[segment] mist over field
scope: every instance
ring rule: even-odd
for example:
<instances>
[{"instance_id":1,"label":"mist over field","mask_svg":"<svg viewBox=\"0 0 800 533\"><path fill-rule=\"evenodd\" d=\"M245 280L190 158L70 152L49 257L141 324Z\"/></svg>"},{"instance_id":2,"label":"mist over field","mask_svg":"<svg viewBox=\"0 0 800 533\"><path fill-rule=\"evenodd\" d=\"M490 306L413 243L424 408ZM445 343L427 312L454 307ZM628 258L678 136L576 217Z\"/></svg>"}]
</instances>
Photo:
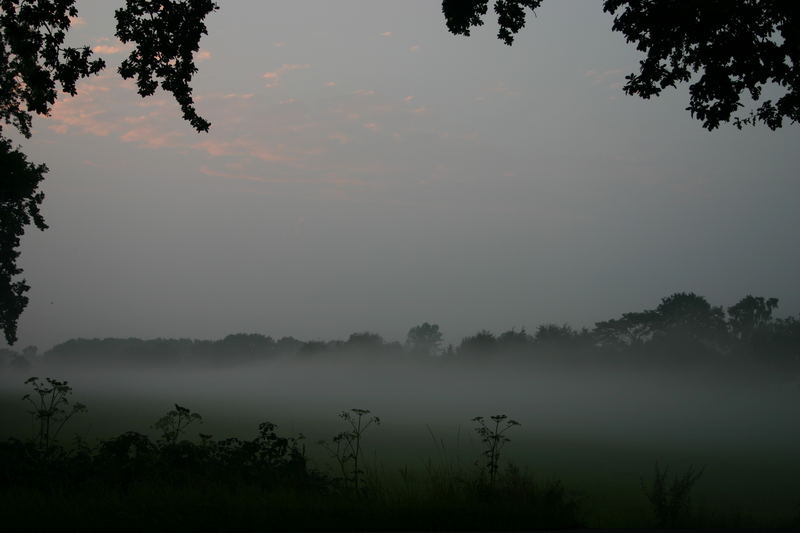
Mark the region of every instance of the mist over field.
<instances>
[{"instance_id":1,"label":"mist over field","mask_svg":"<svg viewBox=\"0 0 800 533\"><path fill-rule=\"evenodd\" d=\"M283 435L303 434L310 463L323 471L336 472L334 462L318 441L327 440L343 429L338 413L355 408L368 409L382 421L365 436L365 453L374 469L390 480L404 467L423 474L431 464L455 466L467 472L477 472L481 449L473 417L506 414L522 424L512 431L502 459L528 469L541 479L556 476L612 516L634 501L646 522L646 505L640 486L658 462L678 470L693 465L706 468L694 498L717 512L739 512L755 521L783 516L791 506L799 469L796 455L800 442L800 379L747 364L743 369L669 364L628 366L594 362L577 363L571 355L553 350L531 361L501 353L488 360L421 358L400 351L388 355L342 350L335 353L312 356L278 356L265 361L248 361L225 367L184 364L177 367L145 365L67 365L46 359L23 371L6 369L0 376L2 438L24 435L32 429L21 395L29 391L21 383L29 375L57 375L74 387L74 399L87 404L89 412L71 421L63 439L77 433L88 439L105 439L133 430L157 437L153 423L176 403L203 415L203 424L191 427L184 437L196 441L200 433L221 437L251 438L262 421L275 422Z\"/></svg>"},{"instance_id":2,"label":"mist over field","mask_svg":"<svg viewBox=\"0 0 800 533\"><path fill-rule=\"evenodd\" d=\"M800 379L782 376L718 373L708 369L680 371L593 366L586 368L545 362L533 363L505 360L488 364L459 364L453 361L377 360L357 354L338 353L335 358L300 360L290 358L258 363L246 363L230 368L149 368L145 367L67 368L43 364L26 372L2 373L3 395L9 398L23 393L22 380L30 375L52 375L68 380L75 390L75 397L89 404L88 420L100 416L100 425L83 420L75 422L100 437L134 428L142 431L174 403L188 406L206 416L206 425L197 431L213 434L216 427L248 432L263 420L273 421L288 429L308 433L317 424L333 427L338 412L355 407L369 409L383 418L386 425L379 431L426 433L425 425L450 431L461 425L464 439L471 431L470 418L505 413L523 423L518 435L549 439L559 438L620 445L647 445L685 450L706 448L725 452L790 451L800 445ZM20 402L14 419L27 418ZM10 418L13 408L7 402L3 415ZM13 427L3 423L6 432Z\"/></svg>"}]
</instances>

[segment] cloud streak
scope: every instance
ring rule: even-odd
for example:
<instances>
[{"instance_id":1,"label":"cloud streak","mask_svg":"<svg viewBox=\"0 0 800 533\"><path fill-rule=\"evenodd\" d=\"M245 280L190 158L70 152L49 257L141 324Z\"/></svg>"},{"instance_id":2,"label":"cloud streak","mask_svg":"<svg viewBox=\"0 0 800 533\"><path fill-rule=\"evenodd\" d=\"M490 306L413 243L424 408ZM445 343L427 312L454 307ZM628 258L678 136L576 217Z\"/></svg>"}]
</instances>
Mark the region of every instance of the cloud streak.
<instances>
[{"instance_id":1,"label":"cloud streak","mask_svg":"<svg viewBox=\"0 0 800 533\"><path fill-rule=\"evenodd\" d=\"M206 176L216 177L233 180L242 180L256 182L276 184L300 184L327 185L339 187L345 186L352 187L370 187L375 184L355 178L341 178L333 174L317 178L270 177L222 170L213 169L206 165L199 167L198 171Z\"/></svg>"},{"instance_id":2,"label":"cloud streak","mask_svg":"<svg viewBox=\"0 0 800 533\"><path fill-rule=\"evenodd\" d=\"M286 73L298 70L303 70L311 68L311 65L307 64L284 64L274 71L266 72L261 77L269 81L264 85L268 88L274 88L280 86L282 80Z\"/></svg>"}]
</instances>

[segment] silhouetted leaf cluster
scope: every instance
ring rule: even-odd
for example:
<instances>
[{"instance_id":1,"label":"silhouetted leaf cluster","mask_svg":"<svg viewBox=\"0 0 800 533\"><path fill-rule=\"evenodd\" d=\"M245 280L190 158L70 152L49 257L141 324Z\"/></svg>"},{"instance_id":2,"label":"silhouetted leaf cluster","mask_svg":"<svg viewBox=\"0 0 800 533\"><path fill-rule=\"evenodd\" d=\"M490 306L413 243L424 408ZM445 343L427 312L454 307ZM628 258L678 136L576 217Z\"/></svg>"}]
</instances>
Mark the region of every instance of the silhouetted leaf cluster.
<instances>
[{"instance_id":1,"label":"silhouetted leaf cluster","mask_svg":"<svg viewBox=\"0 0 800 533\"><path fill-rule=\"evenodd\" d=\"M782 127L784 118L795 124L800 118L800 51L800 6L795 2L783 0L706 0L699 2L687 0L604 0L603 10L614 15L613 30L621 33L647 56L640 63L639 73L628 74L624 92L647 99L660 95L664 89L689 82L690 101L687 109L708 131L730 121L736 126L763 124L773 130ZM470 27L481 26L488 9L488 0L443 0L442 8L448 28L452 33L470 36ZM533 11L541 5L541 0L494 0L499 28L498 37L510 46L515 36L525 25L526 9ZM742 116L739 112L746 106L743 100L761 101L765 93L779 95L776 100L769 98Z\"/></svg>"},{"instance_id":2,"label":"silhouetted leaf cluster","mask_svg":"<svg viewBox=\"0 0 800 533\"><path fill-rule=\"evenodd\" d=\"M143 97L152 95L159 86L172 94L180 106L185 119L199 132L209 131L210 123L198 115L194 105L190 83L197 69L194 63L194 55L199 49L199 40L208 32L204 21L207 15L219 8L213 0L126 0L125 7L117 10L115 16L117 21L116 36L124 43L134 42L135 47L119 67L119 74L125 79L135 78L139 93Z\"/></svg>"},{"instance_id":3,"label":"silhouetted leaf cluster","mask_svg":"<svg viewBox=\"0 0 800 533\"><path fill-rule=\"evenodd\" d=\"M28 162L25 154L13 148L10 140L0 137L0 167L2 174L0 181L0 326L8 343L12 344L16 341L17 322L28 301L26 294L29 288L25 280L17 278L23 271L16 263L20 254L18 250L25 227L32 223L38 228L44 231L47 227L40 212L40 206L44 198L44 193L39 190L39 185L48 171L46 165L38 165Z\"/></svg>"},{"instance_id":4,"label":"silhouetted leaf cluster","mask_svg":"<svg viewBox=\"0 0 800 533\"><path fill-rule=\"evenodd\" d=\"M74 0L1 0L0 5L0 120L0 135L4 122L12 125L26 137L30 137L32 113L47 115L58 97L58 88L71 95L77 94L76 84L79 79L96 74L106 66L103 59L93 59L93 53L88 46L77 48L64 46L64 42L71 23L71 18L78 15Z\"/></svg>"},{"instance_id":5,"label":"silhouetted leaf cluster","mask_svg":"<svg viewBox=\"0 0 800 533\"><path fill-rule=\"evenodd\" d=\"M452 33L469 36L471 26L483 26L483 18L488 12L488 0L442 0L442 10L445 17L447 27ZM526 8L533 11L541 5L542 0L495 0L494 7L499 28L497 37L509 45L513 44L514 36L525 26L526 18Z\"/></svg>"},{"instance_id":6,"label":"silhouetted leaf cluster","mask_svg":"<svg viewBox=\"0 0 800 533\"><path fill-rule=\"evenodd\" d=\"M97 74L105 68L105 60L95 57L89 46L71 47L64 44L71 25L78 15L74 0L0 0L0 168L3 174L0 182L0 328L9 344L15 344L18 319L28 303L27 292L29 288L24 279L16 278L23 272L17 265L19 241L25 227L33 222L41 230L47 227L39 211L44 195L38 187L48 170L46 166L28 163L24 154L13 147L3 134L3 125L11 125L27 138L31 136L32 115L48 116L61 91L74 97L79 79ZM151 96L159 85L174 96L181 108L184 117L197 131L207 131L210 123L198 115L194 107L190 83L196 70L193 59L200 39L206 32L204 18L218 6L210 0L127 0L124 8L117 10L117 36L123 43L134 42L134 49L118 70L124 79L135 77L141 96Z\"/></svg>"}]
</instances>

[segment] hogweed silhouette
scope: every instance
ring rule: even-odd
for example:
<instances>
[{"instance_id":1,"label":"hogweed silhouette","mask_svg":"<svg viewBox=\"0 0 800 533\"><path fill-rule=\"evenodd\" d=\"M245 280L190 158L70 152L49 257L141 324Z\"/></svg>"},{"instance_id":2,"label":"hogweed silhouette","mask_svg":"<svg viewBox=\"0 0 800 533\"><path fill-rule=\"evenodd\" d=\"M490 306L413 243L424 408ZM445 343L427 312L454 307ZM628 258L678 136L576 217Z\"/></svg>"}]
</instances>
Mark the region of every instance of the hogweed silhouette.
<instances>
[{"instance_id":1,"label":"hogweed silhouette","mask_svg":"<svg viewBox=\"0 0 800 533\"><path fill-rule=\"evenodd\" d=\"M352 410L340 412L339 417L349 425L349 430L338 433L328 442L323 440L318 442L338 464L346 488L351 482L356 493L361 489L361 478L364 473L359 464L362 456L362 439L365 432L372 425L380 425L380 418L376 416L367 416L372 412L365 409L350 409Z\"/></svg>"},{"instance_id":2,"label":"hogweed silhouette","mask_svg":"<svg viewBox=\"0 0 800 533\"><path fill-rule=\"evenodd\" d=\"M52 445L67 422L75 415L87 411L86 406L80 402L70 403L69 397L72 393L72 388L67 381L62 381L47 377L43 382L37 377L31 377L25 381L25 385L31 385L34 393L24 395L22 399L30 403L33 408L30 412L34 423L39 425L36 438L38 449L46 454L50 451Z\"/></svg>"},{"instance_id":3,"label":"hogweed silhouette","mask_svg":"<svg viewBox=\"0 0 800 533\"><path fill-rule=\"evenodd\" d=\"M169 446L176 444L179 438L192 423L202 423L202 416L182 406L175 404L174 409L169 411L153 424L153 428L159 430L162 434L161 438L164 443Z\"/></svg>"},{"instance_id":4,"label":"hogweed silhouette","mask_svg":"<svg viewBox=\"0 0 800 533\"><path fill-rule=\"evenodd\" d=\"M691 491L704 472L704 468L697 469L692 465L680 476L675 474L669 482L669 466L665 466L662 470L656 462L653 480L649 487L645 486L644 480L640 480L642 489L651 505L656 519L658 527L675 527L684 512L689 510L690 500L689 496Z\"/></svg>"},{"instance_id":5,"label":"hogweed silhouette","mask_svg":"<svg viewBox=\"0 0 800 533\"><path fill-rule=\"evenodd\" d=\"M505 435L511 428L522 425L515 420L509 419L507 415L503 414L499 414L490 417L491 422L487 423L484 417L478 416L471 420L479 425L475 429L476 433L480 436L483 447L482 455L484 460L483 466L489 477L489 488L494 489L500 462L500 453L503 448L511 440ZM480 460L475 463L481 467Z\"/></svg>"}]
</instances>

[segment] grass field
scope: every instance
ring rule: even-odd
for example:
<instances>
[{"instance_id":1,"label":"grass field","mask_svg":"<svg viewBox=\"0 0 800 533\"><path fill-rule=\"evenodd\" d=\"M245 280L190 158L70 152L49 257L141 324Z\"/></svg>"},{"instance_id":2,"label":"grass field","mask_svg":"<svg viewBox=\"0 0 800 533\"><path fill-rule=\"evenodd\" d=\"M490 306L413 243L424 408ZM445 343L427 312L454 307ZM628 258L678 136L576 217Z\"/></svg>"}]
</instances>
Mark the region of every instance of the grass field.
<instances>
[{"instance_id":1,"label":"grass field","mask_svg":"<svg viewBox=\"0 0 800 533\"><path fill-rule=\"evenodd\" d=\"M191 428L187 438L202 432L219 438L231 436L252 437L260 421L274 421L283 435L304 434L311 467L332 472L331 460L317 441L329 438L343 429L337 413L355 407L369 409L383 421L365 435L365 458L370 474L388 493L400 494L413 482L420 493L436 472L475 478L481 447L471 418L505 412L523 424L508 433L511 441L503 451L502 463L513 462L539 482L559 480L580 504L586 525L593 527L640 527L653 525L653 513L641 485L651 482L656 461L679 473L692 465L706 468L691 495L694 525L755 527L786 526L797 518L800 504L799 418L800 390L790 385L761 384L745 387L738 383L711 383L702 378L681 379L661 376L606 376L551 372L545 374L499 371L410 370L406 368L276 365L240 370L205 372L129 372L61 373L75 389L74 399L89 405L89 412L70 422L63 435L81 434L91 442L134 430L156 436L151 424L176 402L204 415L203 425ZM0 383L0 438L31 436L31 422L21 399L25 374L4 374Z\"/></svg>"}]
</instances>

